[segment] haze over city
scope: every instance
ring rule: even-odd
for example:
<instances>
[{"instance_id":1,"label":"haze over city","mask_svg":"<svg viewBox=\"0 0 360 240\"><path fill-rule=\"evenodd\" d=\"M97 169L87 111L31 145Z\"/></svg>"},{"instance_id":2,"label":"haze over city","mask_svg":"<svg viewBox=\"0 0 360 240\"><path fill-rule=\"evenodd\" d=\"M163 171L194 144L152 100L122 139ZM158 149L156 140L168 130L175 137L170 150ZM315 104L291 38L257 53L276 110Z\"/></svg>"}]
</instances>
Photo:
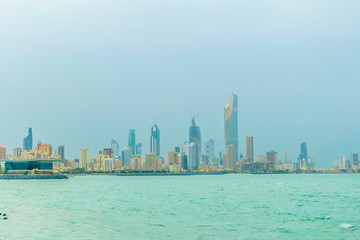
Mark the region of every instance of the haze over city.
<instances>
[{"instance_id":1,"label":"haze over city","mask_svg":"<svg viewBox=\"0 0 360 240\"><path fill-rule=\"evenodd\" d=\"M143 153L149 153L150 128L155 121L161 131L161 155L165 157L172 148L187 141L192 116L196 114L196 124L201 127L202 140L214 139L216 152L224 149L224 106L229 103L232 91L239 97L239 153L245 154L245 137L250 134L254 136L255 156L262 155L271 150L277 151L281 160L285 150L289 150L290 158L294 163L300 152L300 143L307 142L309 155L315 158L317 167L329 168L340 153L346 153L348 159L351 152L359 152L358 137L360 133L358 122L360 115L355 106L359 101L359 48L358 7L349 8L348 4L359 6L356 1L328 1L324 2L304 1L253 1L249 2L227 1L221 4L217 1L180 2L110 1L89 3L82 1L36 1L39 3L24 1L5 1L0 8L1 43L0 66L1 91L0 98L0 144L10 149L20 147L29 127L33 127L35 144L38 140L50 143L54 146L66 145L66 158L71 160L78 157L78 150L83 147L89 148L92 156L105 147L110 147L110 139L117 139L122 151L127 145L129 129L135 129L137 141L143 143Z\"/></svg>"}]
</instances>

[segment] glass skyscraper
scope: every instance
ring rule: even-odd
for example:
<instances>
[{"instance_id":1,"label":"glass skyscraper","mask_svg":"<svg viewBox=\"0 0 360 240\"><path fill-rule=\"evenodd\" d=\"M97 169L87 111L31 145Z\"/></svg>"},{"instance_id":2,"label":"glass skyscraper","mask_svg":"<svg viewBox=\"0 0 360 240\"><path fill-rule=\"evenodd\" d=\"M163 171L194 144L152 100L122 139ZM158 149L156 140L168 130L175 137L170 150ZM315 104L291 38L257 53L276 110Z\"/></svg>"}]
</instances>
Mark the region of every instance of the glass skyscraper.
<instances>
[{"instance_id":1,"label":"glass skyscraper","mask_svg":"<svg viewBox=\"0 0 360 240\"><path fill-rule=\"evenodd\" d=\"M197 158L200 163L201 159L201 136L200 127L195 125L195 119L193 116L191 125L189 129L189 143L193 143L198 146L196 148L197 154Z\"/></svg>"},{"instance_id":2,"label":"glass skyscraper","mask_svg":"<svg viewBox=\"0 0 360 240\"><path fill-rule=\"evenodd\" d=\"M28 136L23 139L23 150L28 151L32 150L33 144L32 129L33 128L29 128L28 131Z\"/></svg>"},{"instance_id":3,"label":"glass skyscraper","mask_svg":"<svg viewBox=\"0 0 360 240\"><path fill-rule=\"evenodd\" d=\"M232 99L231 103L225 106L225 146L230 145L234 145L234 162L238 162L238 99L236 94L232 92Z\"/></svg>"},{"instance_id":4,"label":"glass skyscraper","mask_svg":"<svg viewBox=\"0 0 360 240\"><path fill-rule=\"evenodd\" d=\"M157 125L155 123L154 125L151 129L150 146L150 152L156 154L156 156L160 156L160 131Z\"/></svg>"},{"instance_id":5,"label":"glass skyscraper","mask_svg":"<svg viewBox=\"0 0 360 240\"><path fill-rule=\"evenodd\" d=\"M131 147L131 155L135 155L135 147L136 143L134 142L136 142L135 135L135 131L134 129L130 129L129 131L128 146L130 149Z\"/></svg>"},{"instance_id":6,"label":"glass skyscraper","mask_svg":"<svg viewBox=\"0 0 360 240\"><path fill-rule=\"evenodd\" d=\"M119 144L116 140L112 139L111 142L111 149L114 156L118 157L119 155Z\"/></svg>"}]
</instances>

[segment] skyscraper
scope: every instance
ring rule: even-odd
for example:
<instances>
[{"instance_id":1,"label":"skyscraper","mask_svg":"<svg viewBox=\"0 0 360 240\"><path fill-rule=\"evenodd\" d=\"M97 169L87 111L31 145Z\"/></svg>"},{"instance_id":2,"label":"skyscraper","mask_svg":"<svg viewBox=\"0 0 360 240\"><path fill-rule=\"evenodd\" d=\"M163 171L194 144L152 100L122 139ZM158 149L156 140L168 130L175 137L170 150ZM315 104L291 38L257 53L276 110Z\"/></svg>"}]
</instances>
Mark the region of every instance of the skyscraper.
<instances>
[{"instance_id":1,"label":"skyscraper","mask_svg":"<svg viewBox=\"0 0 360 240\"><path fill-rule=\"evenodd\" d=\"M82 169L88 170L89 168L90 159L89 156L89 149L85 148L83 148L79 150L79 168L84 168Z\"/></svg>"},{"instance_id":2,"label":"skyscraper","mask_svg":"<svg viewBox=\"0 0 360 240\"><path fill-rule=\"evenodd\" d=\"M246 153L247 161L253 163L254 161L254 153L253 140L253 136L250 135L246 137Z\"/></svg>"},{"instance_id":3,"label":"skyscraper","mask_svg":"<svg viewBox=\"0 0 360 240\"><path fill-rule=\"evenodd\" d=\"M232 144L226 146L226 155L225 153L223 162L224 170L234 170L234 162L235 164L234 157L234 145Z\"/></svg>"},{"instance_id":4,"label":"skyscraper","mask_svg":"<svg viewBox=\"0 0 360 240\"><path fill-rule=\"evenodd\" d=\"M358 167L359 159L359 154L357 153L352 153L351 156L351 162L352 168L356 168Z\"/></svg>"},{"instance_id":5,"label":"skyscraper","mask_svg":"<svg viewBox=\"0 0 360 240\"><path fill-rule=\"evenodd\" d=\"M339 157L339 169L345 169L346 165L345 167L346 162L346 158L345 154L340 154Z\"/></svg>"},{"instance_id":6,"label":"skyscraper","mask_svg":"<svg viewBox=\"0 0 360 240\"><path fill-rule=\"evenodd\" d=\"M64 145L61 145L55 149L55 154L60 156L61 162L64 163L65 155L65 149Z\"/></svg>"},{"instance_id":7,"label":"skyscraper","mask_svg":"<svg viewBox=\"0 0 360 240\"><path fill-rule=\"evenodd\" d=\"M143 144L139 143L137 144L136 145L136 152L135 150L136 154L137 155L142 155L142 145Z\"/></svg>"},{"instance_id":8,"label":"skyscraper","mask_svg":"<svg viewBox=\"0 0 360 240\"><path fill-rule=\"evenodd\" d=\"M200 162L199 155L199 145L196 144L192 142L193 143L186 143L184 147L184 152L187 157L186 156L186 160L187 162L183 165L187 167L183 169L192 170L197 170L199 167Z\"/></svg>"},{"instance_id":9,"label":"skyscraper","mask_svg":"<svg viewBox=\"0 0 360 240\"><path fill-rule=\"evenodd\" d=\"M214 150L214 141L215 140L211 139L205 143L205 155L208 156L208 162L211 163L209 162L214 162L215 153Z\"/></svg>"},{"instance_id":10,"label":"skyscraper","mask_svg":"<svg viewBox=\"0 0 360 240\"><path fill-rule=\"evenodd\" d=\"M135 131L134 129L130 129L129 131L128 146L130 149L131 147L131 155L135 155L135 146L136 142L135 135Z\"/></svg>"},{"instance_id":11,"label":"skyscraper","mask_svg":"<svg viewBox=\"0 0 360 240\"><path fill-rule=\"evenodd\" d=\"M300 168L307 169L309 164L308 163L308 157L307 146L306 142L303 142L300 147L300 153L299 158Z\"/></svg>"},{"instance_id":12,"label":"skyscraper","mask_svg":"<svg viewBox=\"0 0 360 240\"><path fill-rule=\"evenodd\" d=\"M151 129L150 146L150 153L154 153L157 155L155 156L160 156L160 131L157 125L155 123L154 125Z\"/></svg>"},{"instance_id":13,"label":"skyscraper","mask_svg":"<svg viewBox=\"0 0 360 240\"><path fill-rule=\"evenodd\" d=\"M284 155L284 163L287 164L291 164L291 159L290 161L288 150L285 150Z\"/></svg>"},{"instance_id":14,"label":"skyscraper","mask_svg":"<svg viewBox=\"0 0 360 240\"><path fill-rule=\"evenodd\" d=\"M112 139L111 142L111 149L114 156L119 156L119 144L116 140Z\"/></svg>"},{"instance_id":15,"label":"skyscraper","mask_svg":"<svg viewBox=\"0 0 360 240\"><path fill-rule=\"evenodd\" d=\"M234 145L234 162L238 162L238 101L236 93L232 93L232 99L231 103L225 106L225 146L230 145Z\"/></svg>"},{"instance_id":16,"label":"skyscraper","mask_svg":"<svg viewBox=\"0 0 360 240\"><path fill-rule=\"evenodd\" d=\"M195 119L193 116L191 125L189 128L189 143L193 143L198 146L196 148L197 152L196 154L198 155L197 159L198 159L200 163L201 159L201 136L200 127L195 125ZM190 166L191 168L191 165Z\"/></svg>"},{"instance_id":17,"label":"skyscraper","mask_svg":"<svg viewBox=\"0 0 360 240\"><path fill-rule=\"evenodd\" d=\"M269 152L267 152L267 163L271 164L272 165L272 169L273 167L276 171L277 167L278 157L278 153L273 151Z\"/></svg>"},{"instance_id":18,"label":"skyscraper","mask_svg":"<svg viewBox=\"0 0 360 240\"><path fill-rule=\"evenodd\" d=\"M28 136L23 139L23 150L28 151L32 150L33 144L32 129L33 128L29 128L28 131Z\"/></svg>"}]
</instances>

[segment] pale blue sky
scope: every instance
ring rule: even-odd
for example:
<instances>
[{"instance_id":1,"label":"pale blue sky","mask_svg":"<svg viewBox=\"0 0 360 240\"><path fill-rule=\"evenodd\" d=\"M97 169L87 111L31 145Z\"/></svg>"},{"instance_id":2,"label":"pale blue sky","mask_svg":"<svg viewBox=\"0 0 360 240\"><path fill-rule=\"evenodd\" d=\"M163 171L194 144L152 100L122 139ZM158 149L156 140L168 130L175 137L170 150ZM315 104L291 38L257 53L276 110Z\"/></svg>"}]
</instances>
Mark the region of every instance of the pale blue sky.
<instances>
[{"instance_id":1,"label":"pale blue sky","mask_svg":"<svg viewBox=\"0 0 360 240\"><path fill-rule=\"evenodd\" d=\"M201 128L203 142L211 138L215 138L216 150L224 149L223 107L231 100L231 91L239 95L239 153L245 153L245 136L250 134L254 135L256 156L273 149L279 152L281 160L284 150L288 148L291 159L295 161L302 141L307 141L309 153L321 167L329 167L340 153L360 152L359 134L360 68L360 5L359 1L337 0L302 1L280 0L201 0L197 1L177 0L86 1L82 0L2 0L0 6L0 143L9 149L22 146L22 140L26 135L28 125L33 127L35 141L41 140L54 146L62 144L66 145L66 157L71 160L77 156L79 147L89 147L93 156L104 147L109 147L111 138L118 140L122 150L127 144L128 129L134 128L146 154L149 150L150 128L155 120L161 131L161 154L166 157L169 150L187 140L191 117L189 112L199 113L196 122Z\"/></svg>"}]
</instances>

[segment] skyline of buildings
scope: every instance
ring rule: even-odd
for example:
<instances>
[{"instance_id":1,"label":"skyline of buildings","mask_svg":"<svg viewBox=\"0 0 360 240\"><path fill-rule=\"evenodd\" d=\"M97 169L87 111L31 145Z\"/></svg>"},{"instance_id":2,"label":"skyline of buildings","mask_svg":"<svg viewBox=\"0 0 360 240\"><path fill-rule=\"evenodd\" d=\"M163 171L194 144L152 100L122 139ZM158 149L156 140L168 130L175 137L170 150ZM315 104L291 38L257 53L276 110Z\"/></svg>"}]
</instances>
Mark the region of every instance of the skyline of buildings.
<instances>
[{"instance_id":1,"label":"skyline of buildings","mask_svg":"<svg viewBox=\"0 0 360 240\"><path fill-rule=\"evenodd\" d=\"M245 145L246 156L239 154L238 143L238 108L237 95L232 92L232 98L230 104L225 105L224 112L225 146L225 154L220 149L218 158L215 153L215 143L214 139L210 139L202 146L200 126L196 126L195 117L192 118L189 128L189 141L185 142L183 146L175 146L173 151L169 151L167 161L162 156L160 150L160 128L155 124L151 127L150 140L150 153L155 153L155 162L160 160L161 164L169 164L172 169L177 170L220 169L231 170L252 169L250 170L267 168L271 169L315 169L315 163L314 158L308 156L307 144L304 142L300 144L300 153L298 158L292 166L287 149L284 153L284 158L282 161L278 159L278 153L274 150L266 152L266 156L258 156L255 163L254 148L254 138L251 134L246 137L246 147ZM135 129L129 129L128 144L126 148L120 152L120 147L118 141L111 139L111 146L100 151L94 164L80 157L80 148L79 153L79 158L72 161L65 159L65 146L61 145L55 148L55 154L53 154L53 146L39 141L36 149L32 149L33 141L33 135L32 128L28 128L28 134L23 140L23 149L19 148L15 148L9 156L12 159L25 159L40 158L45 159L60 158L63 167L72 166L98 170L111 169L117 166L134 169L138 168L144 161L142 157L142 143L136 143ZM343 169L350 168L358 166L358 153L351 153L351 159L346 160L346 156L340 154L338 162L333 164L334 168ZM2 147L0 157L6 159L6 148ZM256 163L267 163L271 165L264 166L260 166ZM152 158L149 155L150 163ZM82 157L85 154L81 152ZM145 155L145 164L146 162L146 153Z\"/></svg>"}]
</instances>

